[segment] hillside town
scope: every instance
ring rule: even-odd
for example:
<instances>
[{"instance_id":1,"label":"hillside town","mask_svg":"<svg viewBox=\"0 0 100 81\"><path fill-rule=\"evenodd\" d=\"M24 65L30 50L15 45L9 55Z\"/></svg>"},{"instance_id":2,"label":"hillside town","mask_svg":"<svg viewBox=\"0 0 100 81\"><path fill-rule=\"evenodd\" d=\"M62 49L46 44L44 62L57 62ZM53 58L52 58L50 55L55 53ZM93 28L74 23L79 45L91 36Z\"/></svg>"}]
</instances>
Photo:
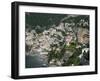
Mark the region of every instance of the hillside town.
<instances>
[{"instance_id":1,"label":"hillside town","mask_svg":"<svg viewBox=\"0 0 100 81\"><path fill-rule=\"evenodd\" d=\"M43 67L49 67L66 66L76 66L89 65L89 20L88 16L81 17L81 15L65 15L64 17L60 19L60 21L57 25L55 24L51 24L46 30L46 25L44 28L38 24L32 28L32 25L28 24L26 24L25 37L25 41L26 61L26 68ZM76 21L78 19L78 18L80 19L76 22L73 21ZM51 19L52 21L52 18L49 18L49 20ZM30 16L29 13L28 16ZM87 21L86 19L87 18Z\"/></svg>"}]
</instances>

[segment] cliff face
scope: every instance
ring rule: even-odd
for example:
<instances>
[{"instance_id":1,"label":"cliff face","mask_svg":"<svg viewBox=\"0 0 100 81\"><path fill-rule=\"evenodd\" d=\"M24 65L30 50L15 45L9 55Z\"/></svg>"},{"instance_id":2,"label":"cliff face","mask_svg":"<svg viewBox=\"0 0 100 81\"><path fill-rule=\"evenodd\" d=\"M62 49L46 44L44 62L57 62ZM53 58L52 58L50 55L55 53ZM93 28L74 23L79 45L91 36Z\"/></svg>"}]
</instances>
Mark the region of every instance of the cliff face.
<instances>
[{"instance_id":1,"label":"cliff face","mask_svg":"<svg viewBox=\"0 0 100 81\"><path fill-rule=\"evenodd\" d=\"M89 23L88 25L89 20L88 16L65 15L61 18L61 16L57 15L58 16L55 15L50 18L46 18L46 16L44 17L48 20L44 20L44 21L48 21L49 20L51 23L51 19L53 21L52 24L47 25L43 25L43 22L42 25L44 26L37 25L36 27L33 22L33 26L29 24L26 24L25 38L26 50L26 60L27 64L26 65L27 68L34 67L35 67L35 65L39 67L56 66L64 66L81 65L88 65L89 63ZM35 57L43 64L38 65L35 63L34 65L33 59L31 58L27 58L28 56ZM60 19L58 18L59 21L55 21L54 22L55 18L52 17L56 17L57 20L57 17L60 17ZM34 66L27 66L28 65L29 65L31 64ZM38 22L40 20L37 20L37 24ZM29 17L31 16L29 15L28 15ZM36 22L35 19L34 22ZM88 48L87 49L83 49L86 48ZM42 58L41 59L41 60L38 59ZM30 21L26 22L27 23ZM57 24L54 23L56 22ZM44 23L46 24L46 22ZM88 49L88 51L86 50ZM31 14L32 16L32 13ZM27 21L27 18L26 19ZM39 23L40 25L40 22ZM30 61L31 60L31 63Z\"/></svg>"},{"instance_id":2,"label":"cliff face","mask_svg":"<svg viewBox=\"0 0 100 81\"><path fill-rule=\"evenodd\" d=\"M79 44L80 43L85 44L89 43L89 30L86 28L78 28L78 32L77 35Z\"/></svg>"}]
</instances>

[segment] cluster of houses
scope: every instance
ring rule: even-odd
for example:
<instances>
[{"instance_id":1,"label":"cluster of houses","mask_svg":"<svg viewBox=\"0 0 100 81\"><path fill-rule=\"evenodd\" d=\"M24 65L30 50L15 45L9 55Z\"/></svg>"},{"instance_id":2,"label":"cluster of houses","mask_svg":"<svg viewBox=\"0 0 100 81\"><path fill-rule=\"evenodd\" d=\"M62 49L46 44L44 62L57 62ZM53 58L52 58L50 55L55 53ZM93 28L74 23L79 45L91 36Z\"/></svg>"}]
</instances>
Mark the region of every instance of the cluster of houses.
<instances>
[{"instance_id":1,"label":"cluster of houses","mask_svg":"<svg viewBox=\"0 0 100 81\"><path fill-rule=\"evenodd\" d=\"M43 59L47 59L47 55L48 53L46 50L50 51L51 50L50 45L53 44L57 44L59 47L59 42L65 42L67 46L69 46L71 42L75 41L77 38L78 43L85 44L89 43L89 30L86 28L84 28L80 27L75 29L77 29L76 33L78 34L75 34L72 27L68 25L70 25L69 23L65 23L61 22L58 26L54 27L54 28L52 27L47 30L45 30L41 33L38 34L34 29L32 30L30 30L26 29L25 36L26 34L25 38L26 50L26 55L32 55L36 54L45 55L46 57L42 56L45 58ZM61 33L64 32L67 34L65 36ZM61 65L60 61L59 63L58 61L59 65ZM60 38L60 39L56 37L59 36ZM72 23L70 24L74 25L74 23ZM79 56L82 57L82 56L83 55ZM57 30L62 30L60 31ZM87 52L87 49L86 50Z\"/></svg>"}]
</instances>

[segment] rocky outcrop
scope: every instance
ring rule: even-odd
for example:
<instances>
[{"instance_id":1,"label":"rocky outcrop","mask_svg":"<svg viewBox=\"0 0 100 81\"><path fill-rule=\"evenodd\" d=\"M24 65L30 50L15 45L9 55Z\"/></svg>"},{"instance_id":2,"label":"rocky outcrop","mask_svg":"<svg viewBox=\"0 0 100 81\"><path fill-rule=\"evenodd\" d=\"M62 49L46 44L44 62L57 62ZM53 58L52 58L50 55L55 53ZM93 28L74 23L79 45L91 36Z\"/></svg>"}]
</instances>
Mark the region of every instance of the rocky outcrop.
<instances>
[{"instance_id":1,"label":"rocky outcrop","mask_svg":"<svg viewBox=\"0 0 100 81\"><path fill-rule=\"evenodd\" d=\"M78 32L77 35L79 44L80 43L85 44L89 43L89 30L86 28L81 28L83 27L79 28L78 27Z\"/></svg>"}]
</instances>

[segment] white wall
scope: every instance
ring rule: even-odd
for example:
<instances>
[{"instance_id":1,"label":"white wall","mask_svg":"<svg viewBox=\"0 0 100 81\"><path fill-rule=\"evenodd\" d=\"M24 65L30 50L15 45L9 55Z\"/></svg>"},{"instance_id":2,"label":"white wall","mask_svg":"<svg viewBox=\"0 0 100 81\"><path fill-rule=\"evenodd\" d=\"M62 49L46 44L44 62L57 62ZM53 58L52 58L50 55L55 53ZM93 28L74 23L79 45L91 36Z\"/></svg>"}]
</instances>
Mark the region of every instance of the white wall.
<instances>
[{"instance_id":1,"label":"white wall","mask_svg":"<svg viewBox=\"0 0 100 81\"><path fill-rule=\"evenodd\" d=\"M11 66L10 68L11 62L10 64L11 60L11 2L15 0L1 0L0 3L0 81L12 81L14 80L10 78L10 70ZM59 77L47 78L31 79L28 80L27 78L26 81L30 81L29 80L31 81L33 80L42 81L48 81L46 80L51 81L51 80L54 81L99 81L100 79L100 74L96 75L90 75L74 76ZM80 5L94 6L98 6L99 9L97 10L100 10L100 4L100 0L20 0L23 1L37 2L52 3L65 4ZM100 15L98 17L98 21L100 21ZM99 25L100 27L100 23L98 26L98 30L100 30ZM99 53L100 51L99 49L98 56L99 58L100 56ZM99 47L100 42L98 43L98 48L100 47L100 45ZM100 32L98 32L98 35L100 35ZM99 38L98 42L99 41L100 41L100 37ZM100 61L100 57L99 59L98 61ZM99 12L98 14L100 14L100 11ZM100 68L100 63L99 66Z\"/></svg>"}]
</instances>

